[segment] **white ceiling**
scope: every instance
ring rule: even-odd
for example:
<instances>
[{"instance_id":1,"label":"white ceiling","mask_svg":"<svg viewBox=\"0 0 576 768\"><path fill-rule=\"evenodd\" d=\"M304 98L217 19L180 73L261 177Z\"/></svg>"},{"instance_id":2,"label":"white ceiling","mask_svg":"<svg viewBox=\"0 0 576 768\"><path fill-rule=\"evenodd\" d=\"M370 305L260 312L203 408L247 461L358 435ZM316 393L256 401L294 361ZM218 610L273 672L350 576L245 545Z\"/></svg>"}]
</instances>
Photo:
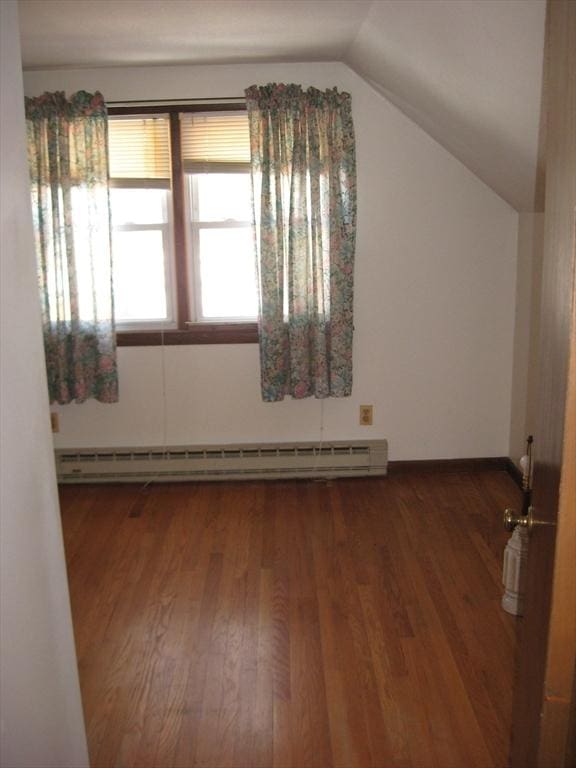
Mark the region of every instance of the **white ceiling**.
<instances>
[{"instance_id":1,"label":"white ceiling","mask_svg":"<svg viewBox=\"0 0 576 768\"><path fill-rule=\"evenodd\" d=\"M80 64L84 66L167 63L217 63L275 61L340 60L355 37L371 4L368 0L49 0L20 0L23 57L26 68L61 67Z\"/></svg>"},{"instance_id":2,"label":"white ceiling","mask_svg":"<svg viewBox=\"0 0 576 768\"><path fill-rule=\"evenodd\" d=\"M516 209L527 212L541 207L537 194L538 149L545 11L545 0L45 0L43 0L20 0L23 64L29 69L180 63L198 64L270 61L344 61L436 139Z\"/></svg>"}]
</instances>

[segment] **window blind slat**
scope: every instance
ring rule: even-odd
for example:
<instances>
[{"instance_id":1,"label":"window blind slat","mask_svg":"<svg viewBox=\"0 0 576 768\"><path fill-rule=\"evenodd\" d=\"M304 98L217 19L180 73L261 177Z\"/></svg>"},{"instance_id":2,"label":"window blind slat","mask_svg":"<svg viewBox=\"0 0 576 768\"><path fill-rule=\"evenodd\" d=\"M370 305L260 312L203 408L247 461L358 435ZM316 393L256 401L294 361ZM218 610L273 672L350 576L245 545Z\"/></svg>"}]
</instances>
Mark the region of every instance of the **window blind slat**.
<instances>
[{"instance_id":1,"label":"window blind slat","mask_svg":"<svg viewBox=\"0 0 576 768\"><path fill-rule=\"evenodd\" d=\"M110 116L108 125L110 177L114 179L170 179L171 173L169 131L169 121L166 116L150 117L118 117Z\"/></svg>"},{"instance_id":2,"label":"window blind slat","mask_svg":"<svg viewBox=\"0 0 576 768\"><path fill-rule=\"evenodd\" d=\"M219 170L225 172L230 168L237 170L244 170L250 164L250 146L247 113L213 113L186 113L181 115L181 140L183 165L186 170L197 170L201 168L207 172Z\"/></svg>"},{"instance_id":3,"label":"window blind slat","mask_svg":"<svg viewBox=\"0 0 576 768\"><path fill-rule=\"evenodd\" d=\"M245 173L250 171L250 163L241 162L206 162L185 160L183 163L183 168L185 172L192 173Z\"/></svg>"}]
</instances>

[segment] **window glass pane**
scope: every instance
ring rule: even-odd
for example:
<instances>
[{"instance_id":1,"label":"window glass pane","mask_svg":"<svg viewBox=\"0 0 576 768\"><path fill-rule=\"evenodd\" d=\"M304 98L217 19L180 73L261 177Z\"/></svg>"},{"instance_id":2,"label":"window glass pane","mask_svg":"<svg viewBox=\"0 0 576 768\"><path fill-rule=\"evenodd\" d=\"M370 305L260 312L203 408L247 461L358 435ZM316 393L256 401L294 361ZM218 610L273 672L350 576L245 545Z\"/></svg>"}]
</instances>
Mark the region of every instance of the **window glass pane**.
<instances>
[{"instance_id":1,"label":"window glass pane","mask_svg":"<svg viewBox=\"0 0 576 768\"><path fill-rule=\"evenodd\" d=\"M206 320L220 318L255 318L258 313L258 305L256 289L254 248L251 226L240 228L212 228L199 230L200 251L199 255L201 284L201 319Z\"/></svg>"},{"instance_id":2,"label":"window glass pane","mask_svg":"<svg viewBox=\"0 0 576 768\"><path fill-rule=\"evenodd\" d=\"M251 202L250 177L249 173L232 173L226 174L208 173L206 174L196 174L198 195L198 220L207 222L231 220L245 222L252 221Z\"/></svg>"},{"instance_id":3,"label":"window glass pane","mask_svg":"<svg viewBox=\"0 0 576 768\"><path fill-rule=\"evenodd\" d=\"M145 231L117 231L113 233L114 284L115 314L117 322L132 321L141 319L156 320L167 320L166 286L165 275L163 235L162 230L147 230Z\"/></svg>"},{"instance_id":4,"label":"window glass pane","mask_svg":"<svg viewBox=\"0 0 576 768\"><path fill-rule=\"evenodd\" d=\"M128 224L156 224L166 222L168 190L161 189L115 188L110 188L113 227Z\"/></svg>"}]
</instances>

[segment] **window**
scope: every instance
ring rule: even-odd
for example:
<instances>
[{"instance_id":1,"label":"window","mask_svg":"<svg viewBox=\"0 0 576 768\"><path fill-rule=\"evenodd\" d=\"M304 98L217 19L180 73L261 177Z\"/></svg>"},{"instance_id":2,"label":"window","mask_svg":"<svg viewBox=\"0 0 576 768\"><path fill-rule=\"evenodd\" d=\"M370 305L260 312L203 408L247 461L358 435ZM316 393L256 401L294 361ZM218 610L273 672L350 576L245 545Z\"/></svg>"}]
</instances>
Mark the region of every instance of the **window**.
<instances>
[{"instance_id":1,"label":"window","mask_svg":"<svg viewBox=\"0 0 576 768\"><path fill-rule=\"evenodd\" d=\"M110 174L113 235L115 306L119 344L257 342L256 320L258 311L251 205L248 125L246 111L202 107L146 108L143 114L132 108L110 108L109 125Z\"/></svg>"}]
</instances>

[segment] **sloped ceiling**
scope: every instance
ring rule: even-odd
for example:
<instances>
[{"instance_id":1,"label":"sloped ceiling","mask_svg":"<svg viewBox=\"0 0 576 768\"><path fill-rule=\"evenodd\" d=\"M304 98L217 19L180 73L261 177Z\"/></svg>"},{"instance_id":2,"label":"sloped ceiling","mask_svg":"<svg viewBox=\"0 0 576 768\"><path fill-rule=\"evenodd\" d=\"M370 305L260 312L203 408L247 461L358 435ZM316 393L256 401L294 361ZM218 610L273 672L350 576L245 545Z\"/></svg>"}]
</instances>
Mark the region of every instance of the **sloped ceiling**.
<instances>
[{"instance_id":1,"label":"sloped ceiling","mask_svg":"<svg viewBox=\"0 0 576 768\"><path fill-rule=\"evenodd\" d=\"M454 155L518 211L532 211L541 208L538 157L545 16L545 0L311 0L59 0L20 0L23 64L29 69L180 63L196 64L274 61L344 61Z\"/></svg>"},{"instance_id":2,"label":"sloped ceiling","mask_svg":"<svg viewBox=\"0 0 576 768\"><path fill-rule=\"evenodd\" d=\"M529 211L539 207L537 173L545 16L545 3L526 0L511 3L504 0L393 0L373 3L357 36L346 55L347 63L518 210Z\"/></svg>"}]
</instances>

